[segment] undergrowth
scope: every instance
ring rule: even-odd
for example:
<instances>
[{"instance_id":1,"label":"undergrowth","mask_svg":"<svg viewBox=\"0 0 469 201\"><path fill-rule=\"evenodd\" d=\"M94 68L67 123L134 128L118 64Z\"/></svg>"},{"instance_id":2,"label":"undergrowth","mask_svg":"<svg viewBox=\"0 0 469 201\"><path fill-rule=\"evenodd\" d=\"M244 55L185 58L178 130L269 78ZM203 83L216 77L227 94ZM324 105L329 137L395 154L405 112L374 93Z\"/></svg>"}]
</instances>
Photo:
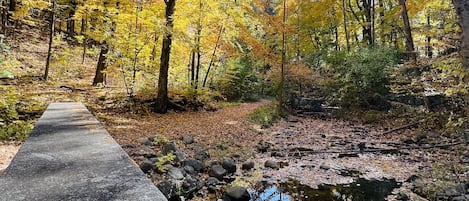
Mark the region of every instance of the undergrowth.
<instances>
[{"instance_id":1,"label":"undergrowth","mask_svg":"<svg viewBox=\"0 0 469 201\"><path fill-rule=\"evenodd\" d=\"M287 116L288 114L283 108L279 107L277 103L271 103L271 104L263 106L260 107L254 110L248 117L251 121L259 125L263 128L267 128L277 121Z\"/></svg>"}]
</instances>

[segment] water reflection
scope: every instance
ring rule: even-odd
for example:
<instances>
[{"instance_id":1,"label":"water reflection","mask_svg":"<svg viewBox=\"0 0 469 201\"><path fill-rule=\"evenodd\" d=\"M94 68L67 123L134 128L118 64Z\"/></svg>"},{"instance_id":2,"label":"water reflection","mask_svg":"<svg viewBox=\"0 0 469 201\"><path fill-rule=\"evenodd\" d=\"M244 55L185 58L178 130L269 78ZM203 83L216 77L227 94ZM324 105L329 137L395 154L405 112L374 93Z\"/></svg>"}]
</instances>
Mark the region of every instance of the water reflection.
<instances>
[{"instance_id":1,"label":"water reflection","mask_svg":"<svg viewBox=\"0 0 469 201\"><path fill-rule=\"evenodd\" d=\"M281 184L275 185L264 183L256 190L251 190L250 192L252 197L251 201L383 201L393 190L401 185L400 183L393 179L375 180L367 180L359 177L355 182L349 184L333 185L320 185L318 189L313 189L308 186L300 184L298 181L291 180L288 182Z\"/></svg>"}]
</instances>

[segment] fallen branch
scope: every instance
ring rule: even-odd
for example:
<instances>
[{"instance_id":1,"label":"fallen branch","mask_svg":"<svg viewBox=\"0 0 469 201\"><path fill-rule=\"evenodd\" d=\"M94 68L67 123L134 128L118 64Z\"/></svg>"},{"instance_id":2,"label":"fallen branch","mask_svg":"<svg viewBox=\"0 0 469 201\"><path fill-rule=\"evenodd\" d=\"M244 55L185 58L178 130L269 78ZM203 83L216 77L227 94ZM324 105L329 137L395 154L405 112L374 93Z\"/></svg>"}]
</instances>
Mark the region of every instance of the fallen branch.
<instances>
[{"instance_id":1,"label":"fallen branch","mask_svg":"<svg viewBox=\"0 0 469 201\"><path fill-rule=\"evenodd\" d=\"M371 153L392 154L396 154L401 153L402 150L426 149L441 148L445 148L462 144L467 143L465 142L454 142L456 143L439 144L421 147L422 146L407 146L389 149L372 149L374 148L361 150L343 151L318 150L310 150L303 148L295 149L291 149L287 151L284 152L286 152L288 156L295 156L300 157L305 155L324 154L339 154L339 158L346 157L357 157L359 153L360 154L367 153ZM283 152L280 150L273 150L273 152Z\"/></svg>"},{"instance_id":2,"label":"fallen branch","mask_svg":"<svg viewBox=\"0 0 469 201\"><path fill-rule=\"evenodd\" d=\"M382 135L384 135L398 131L402 130L418 125L420 122L421 124L421 121L417 121L419 122L415 122L410 124L405 125L389 130L382 133Z\"/></svg>"}]
</instances>

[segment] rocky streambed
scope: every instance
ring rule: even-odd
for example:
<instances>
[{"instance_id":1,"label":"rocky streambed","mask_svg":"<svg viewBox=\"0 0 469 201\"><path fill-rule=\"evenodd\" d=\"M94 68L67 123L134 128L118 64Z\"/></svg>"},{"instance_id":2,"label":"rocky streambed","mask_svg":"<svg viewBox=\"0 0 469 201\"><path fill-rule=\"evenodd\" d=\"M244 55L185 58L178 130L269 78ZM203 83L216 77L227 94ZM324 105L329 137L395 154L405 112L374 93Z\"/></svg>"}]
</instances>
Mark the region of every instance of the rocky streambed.
<instances>
[{"instance_id":1,"label":"rocky streambed","mask_svg":"<svg viewBox=\"0 0 469 201\"><path fill-rule=\"evenodd\" d=\"M302 118L294 117L265 131L265 137L254 148L257 154L250 156L242 156L237 153L228 153L222 158L212 158L207 150L188 135L167 143L158 136L140 139L138 145L127 145L123 146L141 168L170 200L253 200L257 201L292 200L430 200L443 200L454 201L469 200L469 174L467 141L460 137L438 135L429 131L424 132L411 130L407 133L387 134L385 129L359 125L336 120L332 121L310 118Z\"/></svg>"}]
</instances>

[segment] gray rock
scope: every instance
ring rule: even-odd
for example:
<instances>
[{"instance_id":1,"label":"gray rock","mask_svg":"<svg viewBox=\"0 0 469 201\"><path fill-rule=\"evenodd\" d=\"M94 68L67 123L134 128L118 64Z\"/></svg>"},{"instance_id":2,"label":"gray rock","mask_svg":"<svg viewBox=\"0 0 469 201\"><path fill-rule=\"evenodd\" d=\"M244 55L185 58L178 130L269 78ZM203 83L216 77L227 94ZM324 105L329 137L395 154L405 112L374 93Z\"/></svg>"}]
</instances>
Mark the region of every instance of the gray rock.
<instances>
[{"instance_id":1,"label":"gray rock","mask_svg":"<svg viewBox=\"0 0 469 201\"><path fill-rule=\"evenodd\" d=\"M195 175L196 174L195 169L191 166L186 165L186 166L183 167L183 169L187 174L191 175Z\"/></svg>"},{"instance_id":2,"label":"gray rock","mask_svg":"<svg viewBox=\"0 0 469 201\"><path fill-rule=\"evenodd\" d=\"M331 167L327 165L323 164L321 164L320 167L320 169L327 170L331 169Z\"/></svg>"},{"instance_id":3,"label":"gray rock","mask_svg":"<svg viewBox=\"0 0 469 201\"><path fill-rule=\"evenodd\" d=\"M231 158L224 158L222 163L222 167L227 170L228 173L235 173L237 169L237 167L235 161Z\"/></svg>"},{"instance_id":4,"label":"gray rock","mask_svg":"<svg viewBox=\"0 0 469 201\"><path fill-rule=\"evenodd\" d=\"M216 186L208 186L207 189L209 193L216 193L218 189L217 188Z\"/></svg>"},{"instance_id":5,"label":"gray rock","mask_svg":"<svg viewBox=\"0 0 469 201\"><path fill-rule=\"evenodd\" d=\"M397 196L396 195L396 200L399 201L410 201L410 197L406 194L402 192L399 192Z\"/></svg>"},{"instance_id":6,"label":"gray rock","mask_svg":"<svg viewBox=\"0 0 469 201\"><path fill-rule=\"evenodd\" d=\"M171 168L169 168L167 172L167 176L171 178L176 180L180 180L184 179L184 175L181 169L173 167Z\"/></svg>"},{"instance_id":7,"label":"gray rock","mask_svg":"<svg viewBox=\"0 0 469 201\"><path fill-rule=\"evenodd\" d=\"M187 175L184 180L182 187L184 191L186 196L184 197L189 197L195 192L201 189L204 185L204 183L199 181L198 179L189 175Z\"/></svg>"},{"instance_id":8,"label":"gray rock","mask_svg":"<svg viewBox=\"0 0 469 201\"><path fill-rule=\"evenodd\" d=\"M161 151L163 155L166 155L170 153L174 154L176 157L176 162L179 162L185 159L184 154L181 150L177 148L175 144L172 142L168 142L163 146L162 151Z\"/></svg>"},{"instance_id":9,"label":"gray rock","mask_svg":"<svg viewBox=\"0 0 469 201\"><path fill-rule=\"evenodd\" d=\"M139 144L147 146L151 146L152 144L152 143L146 136L145 138L141 138L138 140Z\"/></svg>"},{"instance_id":10,"label":"gray rock","mask_svg":"<svg viewBox=\"0 0 469 201\"><path fill-rule=\"evenodd\" d=\"M155 170L156 166L151 161L147 159L146 159L142 161L141 161L139 165L140 169L145 173L149 173L152 171L150 170Z\"/></svg>"},{"instance_id":11,"label":"gray rock","mask_svg":"<svg viewBox=\"0 0 469 201\"><path fill-rule=\"evenodd\" d=\"M220 184L220 182L217 178L213 177L208 177L205 182L205 183L207 187L211 186L215 186L219 184Z\"/></svg>"},{"instance_id":12,"label":"gray rock","mask_svg":"<svg viewBox=\"0 0 469 201\"><path fill-rule=\"evenodd\" d=\"M277 169L279 168L279 164L275 161L271 160L267 160L264 164L265 167L268 168Z\"/></svg>"},{"instance_id":13,"label":"gray rock","mask_svg":"<svg viewBox=\"0 0 469 201\"><path fill-rule=\"evenodd\" d=\"M189 159L182 161L182 165L185 166L189 166L193 167L196 172L203 172L205 168L205 166L201 161L193 159Z\"/></svg>"},{"instance_id":14,"label":"gray rock","mask_svg":"<svg viewBox=\"0 0 469 201\"><path fill-rule=\"evenodd\" d=\"M248 201L252 198L251 197L249 193L246 188L238 186L233 187L229 188L226 191L226 196L229 197L231 201Z\"/></svg>"},{"instance_id":15,"label":"gray rock","mask_svg":"<svg viewBox=\"0 0 469 201\"><path fill-rule=\"evenodd\" d=\"M454 197L450 200L453 201L468 201L469 199L469 195L462 195L460 196Z\"/></svg>"},{"instance_id":16,"label":"gray rock","mask_svg":"<svg viewBox=\"0 0 469 201\"><path fill-rule=\"evenodd\" d=\"M275 151L271 153L271 156L274 157L285 157L286 155L286 153L281 151Z\"/></svg>"},{"instance_id":17,"label":"gray rock","mask_svg":"<svg viewBox=\"0 0 469 201\"><path fill-rule=\"evenodd\" d=\"M133 155L139 156L143 156L147 158L157 157L155 156L157 156L156 152L152 149L146 146L142 146L144 145L141 146L134 149Z\"/></svg>"},{"instance_id":18,"label":"gray rock","mask_svg":"<svg viewBox=\"0 0 469 201\"><path fill-rule=\"evenodd\" d=\"M195 153L195 157L194 158L201 161L204 161L210 158L210 154L206 151L204 150L200 150Z\"/></svg>"},{"instance_id":19,"label":"gray rock","mask_svg":"<svg viewBox=\"0 0 469 201\"><path fill-rule=\"evenodd\" d=\"M177 199L178 195L178 188L176 183L172 181L168 180L169 181L164 181L156 185L167 199L169 200L173 200Z\"/></svg>"},{"instance_id":20,"label":"gray rock","mask_svg":"<svg viewBox=\"0 0 469 201\"><path fill-rule=\"evenodd\" d=\"M211 167L209 174L209 176L214 177L218 179L222 179L227 173L227 171L221 166L219 165L215 165Z\"/></svg>"},{"instance_id":21,"label":"gray rock","mask_svg":"<svg viewBox=\"0 0 469 201\"><path fill-rule=\"evenodd\" d=\"M258 151L259 152L264 153L270 151L272 144L269 142L267 142L262 140L260 141L259 141L256 147Z\"/></svg>"},{"instance_id":22,"label":"gray rock","mask_svg":"<svg viewBox=\"0 0 469 201\"><path fill-rule=\"evenodd\" d=\"M165 144L162 149L162 153L165 155L169 154L170 153L175 153L176 151L180 151L179 150L173 142L169 142Z\"/></svg>"},{"instance_id":23,"label":"gray rock","mask_svg":"<svg viewBox=\"0 0 469 201\"><path fill-rule=\"evenodd\" d=\"M241 169L246 170L250 170L254 168L255 164L253 161L247 161L243 163Z\"/></svg>"},{"instance_id":24,"label":"gray rock","mask_svg":"<svg viewBox=\"0 0 469 201\"><path fill-rule=\"evenodd\" d=\"M183 137L182 135L182 140L186 145L194 143L194 140L191 136L185 135Z\"/></svg>"}]
</instances>

